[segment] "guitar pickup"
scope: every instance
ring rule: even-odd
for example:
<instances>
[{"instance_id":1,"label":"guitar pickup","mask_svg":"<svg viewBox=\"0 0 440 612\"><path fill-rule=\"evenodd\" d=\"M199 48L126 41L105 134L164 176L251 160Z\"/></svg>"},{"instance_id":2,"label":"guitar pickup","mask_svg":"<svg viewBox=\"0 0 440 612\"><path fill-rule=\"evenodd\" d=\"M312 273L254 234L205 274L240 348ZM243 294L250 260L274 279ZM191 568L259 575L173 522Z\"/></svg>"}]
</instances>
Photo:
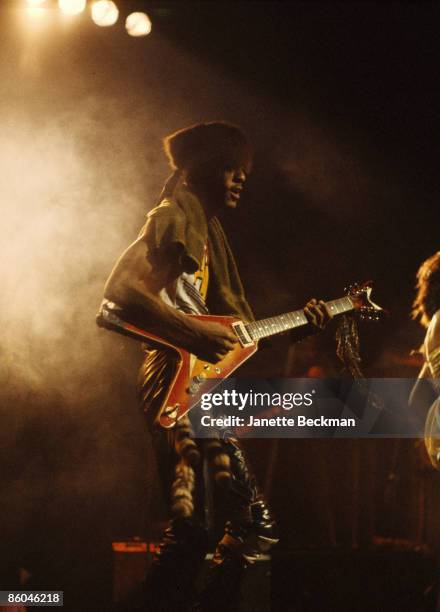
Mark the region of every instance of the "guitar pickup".
<instances>
[{"instance_id":1,"label":"guitar pickup","mask_svg":"<svg viewBox=\"0 0 440 612\"><path fill-rule=\"evenodd\" d=\"M231 324L242 347L246 347L254 345L254 341L247 330L245 324L241 321L237 321Z\"/></svg>"}]
</instances>

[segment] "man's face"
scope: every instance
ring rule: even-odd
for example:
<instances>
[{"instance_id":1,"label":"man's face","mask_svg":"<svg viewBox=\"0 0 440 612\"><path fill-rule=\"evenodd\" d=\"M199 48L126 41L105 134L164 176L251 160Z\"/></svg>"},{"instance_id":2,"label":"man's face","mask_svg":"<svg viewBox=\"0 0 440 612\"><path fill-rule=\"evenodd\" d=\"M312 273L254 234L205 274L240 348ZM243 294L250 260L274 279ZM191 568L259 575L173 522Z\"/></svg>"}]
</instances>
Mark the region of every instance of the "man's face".
<instances>
[{"instance_id":1,"label":"man's face","mask_svg":"<svg viewBox=\"0 0 440 612\"><path fill-rule=\"evenodd\" d=\"M246 172L243 166L235 167L225 167L217 162L210 165L202 167L196 172L192 173L189 177L189 183L195 191L202 199L204 205L212 211L216 211L225 207L232 209L236 207L239 200L247 177Z\"/></svg>"},{"instance_id":2,"label":"man's face","mask_svg":"<svg viewBox=\"0 0 440 612\"><path fill-rule=\"evenodd\" d=\"M228 168L223 171L223 182L224 204L227 208L236 208L242 192L246 178L246 173L243 167L235 168Z\"/></svg>"}]
</instances>

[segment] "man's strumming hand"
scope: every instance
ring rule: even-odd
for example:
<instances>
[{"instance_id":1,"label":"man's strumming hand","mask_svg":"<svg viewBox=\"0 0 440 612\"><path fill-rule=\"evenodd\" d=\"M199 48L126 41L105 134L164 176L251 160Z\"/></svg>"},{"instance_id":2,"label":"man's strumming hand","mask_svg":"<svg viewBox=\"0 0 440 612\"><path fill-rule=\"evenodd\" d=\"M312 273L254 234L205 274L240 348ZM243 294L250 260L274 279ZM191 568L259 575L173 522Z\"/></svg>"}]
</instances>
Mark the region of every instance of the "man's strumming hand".
<instances>
[{"instance_id":1,"label":"man's strumming hand","mask_svg":"<svg viewBox=\"0 0 440 612\"><path fill-rule=\"evenodd\" d=\"M195 336L189 347L190 352L194 354L200 359L206 360L211 363L215 363L219 361L232 349L237 342L237 338L233 332L225 326L216 322L199 321L193 320Z\"/></svg>"}]
</instances>

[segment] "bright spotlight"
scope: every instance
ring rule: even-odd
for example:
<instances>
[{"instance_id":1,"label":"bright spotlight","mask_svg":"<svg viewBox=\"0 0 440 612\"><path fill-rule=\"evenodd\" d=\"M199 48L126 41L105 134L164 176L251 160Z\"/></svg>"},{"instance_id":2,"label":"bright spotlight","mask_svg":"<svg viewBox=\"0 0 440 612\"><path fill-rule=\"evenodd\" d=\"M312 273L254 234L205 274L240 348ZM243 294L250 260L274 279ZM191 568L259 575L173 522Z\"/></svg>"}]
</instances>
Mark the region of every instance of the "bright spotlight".
<instances>
[{"instance_id":1,"label":"bright spotlight","mask_svg":"<svg viewBox=\"0 0 440 612\"><path fill-rule=\"evenodd\" d=\"M127 31L129 35L137 37L141 36L145 36L150 33L152 28L152 24L150 19L146 13L140 12L134 12L127 16L125 26Z\"/></svg>"},{"instance_id":2,"label":"bright spotlight","mask_svg":"<svg viewBox=\"0 0 440 612\"><path fill-rule=\"evenodd\" d=\"M95 24L102 27L106 27L114 25L118 21L119 12L117 7L115 3L111 0L99 0L94 2L91 10L92 14L92 18Z\"/></svg>"},{"instance_id":3,"label":"bright spotlight","mask_svg":"<svg viewBox=\"0 0 440 612\"><path fill-rule=\"evenodd\" d=\"M85 10L86 4L86 0L58 0L59 8L66 14L71 15L75 15L80 13Z\"/></svg>"},{"instance_id":4,"label":"bright spotlight","mask_svg":"<svg viewBox=\"0 0 440 612\"><path fill-rule=\"evenodd\" d=\"M38 6L43 4L46 0L27 0L27 3L31 6Z\"/></svg>"}]
</instances>

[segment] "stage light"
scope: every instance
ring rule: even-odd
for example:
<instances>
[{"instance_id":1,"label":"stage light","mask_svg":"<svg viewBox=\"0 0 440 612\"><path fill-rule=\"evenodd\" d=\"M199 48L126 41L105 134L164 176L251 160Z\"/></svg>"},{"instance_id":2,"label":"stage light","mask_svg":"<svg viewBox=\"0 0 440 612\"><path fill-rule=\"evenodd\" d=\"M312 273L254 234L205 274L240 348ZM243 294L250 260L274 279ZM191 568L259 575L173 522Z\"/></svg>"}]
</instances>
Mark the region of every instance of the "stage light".
<instances>
[{"instance_id":1,"label":"stage light","mask_svg":"<svg viewBox=\"0 0 440 612\"><path fill-rule=\"evenodd\" d=\"M93 20L95 24L102 27L107 27L113 25L118 21L119 11L115 3L111 0L98 0L92 4L92 8L91 11Z\"/></svg>"},{"instance_id":2,"label":"stage light","mask_svg":"<svg viewBox=\"0 0 440 612\"><path fill-rule=\"evenodd\" d=\"M145 36L150 33L152 28L152 24L150 19L146 13L140 12L134 12L127 16L125 26L127 31L129 35L137 37L141 36Z\"/></svg>"},{"instance_id":3,"label":"stage light","mask_svg":"<svg viewBox=\"0 0 440 612\"><path fill-rule=\"evenodd\" d=\"M85 10L86 4L86 0L58 0L59 8L65 13L69 15L75 15L80 13Z\"/></svg>"}]
</instances>

